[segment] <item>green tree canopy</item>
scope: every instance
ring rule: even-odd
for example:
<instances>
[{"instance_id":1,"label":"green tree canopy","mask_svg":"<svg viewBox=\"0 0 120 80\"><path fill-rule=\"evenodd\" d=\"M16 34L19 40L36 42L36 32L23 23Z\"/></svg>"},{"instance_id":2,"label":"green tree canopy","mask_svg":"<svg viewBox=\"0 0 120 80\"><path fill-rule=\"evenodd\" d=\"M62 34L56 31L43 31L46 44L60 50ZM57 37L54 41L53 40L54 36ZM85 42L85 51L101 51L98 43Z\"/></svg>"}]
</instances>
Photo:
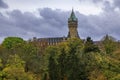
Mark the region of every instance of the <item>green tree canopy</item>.
<instances>
[{"instance_id":1,"label":"green tree canopy","mask_svg":"<svg viewBox=\"0 0 120 80\"><path fill-rule=\"evenodd\" d=\"M6 37L2 43L2 46L8 49L11 49L15 47L19 46L23 43L26 42L21 38L17 37L7 37L7 39Z\"/></svg>"},{"instance_id":2,"label":"green tree canopy","mask_svg":"<svg viewBox=\"0 0 120 80\"><path fill-rule=\"evenodd\" d=\"M85 53L92 52L99 52L100 51L97 45L95 45L92 39L90 38L92 37L87 37L86 42L85 40L84 51Z\"/></svg>"},{"instance_id":3,"label":"green tree canopy","mask_svg":"<svg viewBox=\"0 0 120 80\"><path fill-rule=\"evenodd\" d=\"M106 53L109 54L113 52L116 48L117 47L116 44L115 39L111 36L107 35L102 39L102 43Z\"/></svg>"},{"instance_id":4,"label":"green tree canopy","mask_svg":"<svg viewBox=\"0 0 120 80\"><path fill-rule=\"evenodd\" d=\"M33 80L33 75L28 73L25 73L24 66L25 66L25 62L17 55L15 54L16 55L11 55L8 60L6 66L3 70L4 74L5 72L5 77L2 79L5 80L3 79L7 80L5 79L10 80Z\"/></svg>"}]
</instances>

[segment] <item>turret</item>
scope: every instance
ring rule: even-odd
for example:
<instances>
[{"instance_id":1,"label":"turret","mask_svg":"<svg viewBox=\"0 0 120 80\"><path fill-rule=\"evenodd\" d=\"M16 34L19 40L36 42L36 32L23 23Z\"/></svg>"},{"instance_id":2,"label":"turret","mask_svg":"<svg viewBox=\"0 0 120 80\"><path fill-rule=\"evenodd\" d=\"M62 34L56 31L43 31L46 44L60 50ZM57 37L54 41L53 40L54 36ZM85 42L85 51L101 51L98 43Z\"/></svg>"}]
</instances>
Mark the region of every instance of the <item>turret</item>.
<instances>
[{"instance_id":1,"label":"turret","mask_svg":"<svg viewBox=\"0 0 120 80\"><path fill-rule=\"evenodd\" d=\"M78 23L78 19L77 19L73 10L73 8L70 16L68 19L68 27L69 29L68 38L79 38L78 31L77 32Z\"/></svg>"}]
</instances>

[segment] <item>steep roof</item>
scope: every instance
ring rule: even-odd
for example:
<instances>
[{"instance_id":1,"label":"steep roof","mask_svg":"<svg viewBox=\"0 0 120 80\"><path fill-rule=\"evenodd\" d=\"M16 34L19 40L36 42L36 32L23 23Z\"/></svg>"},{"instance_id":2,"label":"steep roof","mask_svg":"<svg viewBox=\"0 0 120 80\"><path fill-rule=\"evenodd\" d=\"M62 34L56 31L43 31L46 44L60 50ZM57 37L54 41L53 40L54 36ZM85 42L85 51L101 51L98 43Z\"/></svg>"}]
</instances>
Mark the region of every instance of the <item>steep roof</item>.
<instances>
[{"instance_id":1,"label":"steep roof","mask_svg":"<svg viewBox=\"0 0 120 80\"><path fill-rule=\"evenodd\" d=\"M77 19L73 10L73 8L69 19L67 20L70 21L77 21Z\"/></svg>"}]
</instances>

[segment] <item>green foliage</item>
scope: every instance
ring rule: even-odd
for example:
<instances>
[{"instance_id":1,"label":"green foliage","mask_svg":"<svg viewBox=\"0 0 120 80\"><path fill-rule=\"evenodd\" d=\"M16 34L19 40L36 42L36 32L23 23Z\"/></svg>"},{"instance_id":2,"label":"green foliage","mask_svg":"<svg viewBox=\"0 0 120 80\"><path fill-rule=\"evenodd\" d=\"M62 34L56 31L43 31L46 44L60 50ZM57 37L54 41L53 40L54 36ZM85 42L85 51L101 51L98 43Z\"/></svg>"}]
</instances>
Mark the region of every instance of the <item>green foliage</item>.
<instances>
[{"instance_id":1,"label":"green foliage","mask_svg":"<svg viewBox=\"0 0 120 80\"><path fill-rule=\"evenodd\" d=\"M110 80L114 77L120 74L120 61L118 61L114 59L111 57L107 56L103 56L103 57L102 61L100 65L102 69L103 73L106 77L106 78Z\"/></svg>"},{"instance_id":2,"label":"green foliage","mask_svg":"<svg viewBox=\"0 0 120 80\"><path fill-rule=\"evenodd\" d=\"M58 61L57 63L58 54L59 52L57 47L48 47L47 51L45 52L49 54L49 58L48 61L49 59L48 64L48 71L50 79L51 80L58 80L59 78L58 72L59 74L58 67Z\"/></svg>"},{"instance_id":3,"label":"green foliage","mask_svg":"<svg viewBox=\"0 0 120 80\"><path fill-rule=\"evenodd\" d=\"M119 66L120 61L116 61L116 59L115 62L111 60L114 60L113 58L102 53L100 53L99 48L95 45L94 45L93 41L89 38L87 38L87 40L85 44L84 45L82 41L75 39L71 39L66 42L51 49L49 50L48 48L48 51L50 55L49 64L48 68L51 72L49 72L49 74L50 76L54 76L54 79L50 77L50 79L62 80L88 80L86 79L95 80L107 80L105 79L112 80L117 79L119 80L119 74L120 74L119 70L120 64ZM52 55L54 54L52 53L58 53L56 54ZM52 71L54 73L51 73ZM87 53L89 54L84 54ZM51 63L51 68L50 66Z\"/></svg>"},{"instance_id":4,"label":"green foliage","mask_svg":"<svg viewBox=\"0 0 120 80\"><path fill-rule=\"evenodd\" d=\"M4 65L4 69L7 63L8 63L8 59L12 57L11 56L17 55L25 62L23 67L25 71L26 75L28 72L28 75L30 71L31 72L37 76L37 75L41 75L40 74L44 68L43 68L42 64L39 63L43 63L42 60L43 59L42 56L41 57L38 53L38 48L31 44L32 43L27 43L23 41L24 42L19 43L21 44L16 43L18 44L14 44L14 46L11 46L13 47L8 49L7 47L3 46L3 43L2 46L4 47L0 47L1 56L0 56L3 61ZM14 62L9 63L11 64ZM13 44L12 41L11 43Z\"/></svg>"},{"instance_id":5,"label":"green foliage","mask_svg":"<svg viewBox=\"0 0 120 80\"><path fill-rule=\"evenodd\" d=\"M62 45L58 45L56 50L54 46L54 49L53 46L51 50L51 47L49 50L48 48L49 55L50 53L49 62L48 71L50 76L50 80L62 80L66 79L71 80L86 80L87 78L86 79L85 69L82 68L84 68L82 64L79 61L78 52L83 49L83 44L81 40L77 39L69 39L66 43L62 43ZM59 52L59 56L58 54Z\"/></svg>"},{"instance_id":6,"label":"green foliage","mask_svg":"<svg viewBox=\"0 0 120 80\"><path fill-rule=\"evenodd\" d=\"M116 47L116 43L114 39L112 38L111 37L111 36L106 35L103 40L102 43L104 47L106 53L109 54L111 54L114 50L115 52L117 45Z\"/></svg>"},{"instance_id":7,"label":"green foliage","mask_svg":"<svg viewBox=\"0 0 120 80\"><path fill-rule=\"evenodd\" d=\"M100 52L99 47L98 49L97 45L95 45L93 41L92 41L90 37L87 37L86 41L85 42L84 51L85 53L94 52Z\"/></svg>"},{"instance_id":8,"label":"green foliage","mask_svg":"<svg viewBox=\"0 0 120 80\"><path fill-rule=\"evenodd\" d=\"M55 58L54 60L54 55L49 57L49 66L48 64L49 71L48 69L50 80L59 80L58 73L59 73L58 68L58 63L57 65Z\"/></svg>"},{"instance_id":9,"label":"green foliage","mask_svg":"<svg viewBox=\"0 0 120 80\"><path fill-rule=\"evenodd\" d=\"M0 58L0 71L3 66L2 61L2 60Z\"/></svg>"},{"instance_id":10,"label":"green foliage","mask_svg":"<svg viewBox=\"0 0 120 80\"><path fill-rule=\"evenodd\" d=\"M33 76L31 74L25 73L24 68L24 66L25 62L21 59L20 58L18 55L13 55L15 56L12 56L9 58L5 68L4 67L3 71L5 74L6 76L2 79L16 80L33 80Z\"/></svg>"},{"instance_id":11,"label":"green foliage","mask_svg":"<svg viewBox=\"0 0 120 80\"><path fill-rule=\"evenodd\" d=\"M72 38L71 40L70 38L67 42L67 46L69 47L69 52L75 53L79 50L78 49L82 50L84 45L83 46L83 41L77 38Z\"/></svg>"},{"instance_id":12,"label":"green foliage","mask_svg":"<svg viewBox=\"0 0 120 80\"><path fill-rule=\"evenodd\" d=\"M21 58L25 61L25 71L28 72L29 72L29 71L34 73L35 74L40 74L41 73L43 69L41 68L43 67L42 64L39 63L44 63L42 61L43 59L42 55L39 55L38 50L39 49L30 43L27 43L23 45L21 50L23 51L20 53L19 54Z\"/></svg>"},{"instance_id":13,"label":"green foliage","mask_svg":"<svg viewBox=\"0 0 120 80\"><path fill-rule=\"evenodd\" d=\"M5 38L2 44L2 46L8 49L13 49L11 48L17 47L23 43L24 43L24 40L22 38L16 37L8 37L6 38Z\"/></svg>"},{"instance_id":14,"label":"green foliage","mask_svg":"<svg viewBox=\"0 0 120 80\"><path fill-rule=\"evenodd\" d=\"M8 37L8 40L5 39L1 46L0 47L0 80L119 80L120 78L120 61L119 56L120 52L119 48L117 51L115 48L112 48L116 46L116 44L113 39L105 38L102 42L102 47L104 48L99 48L103 51L99 51L98 45L100 44L95 45L93 41L92 41L90 37L87 38L85 42L84 42L81 40L76 38L70 39L55 46L50 46L46 48L45 53L40 54L40 47L35 45L32 43L26 42L21 39L12 38L12 39ZM106 55L105 53L109 54L111 55ZM10 44L5 44L8 42ZM105 52L102 50L105 49Z\"/></svg>"},{"instance_id":15,"label":"green foliage","mask_svg":"<svg viewBox=\"0 0 120 80\"><path fill-rule=\"evenodd\" d=\"M67 77L66 73L67 75L67 63L66 65L67 61L67 55L64 49L64 47L61 51L61 54L59 55L58 62L58 66L59 72L58 70L60 77L59 75L59 79L63 80L66 75Z\"/></svg>"}]
</instances>

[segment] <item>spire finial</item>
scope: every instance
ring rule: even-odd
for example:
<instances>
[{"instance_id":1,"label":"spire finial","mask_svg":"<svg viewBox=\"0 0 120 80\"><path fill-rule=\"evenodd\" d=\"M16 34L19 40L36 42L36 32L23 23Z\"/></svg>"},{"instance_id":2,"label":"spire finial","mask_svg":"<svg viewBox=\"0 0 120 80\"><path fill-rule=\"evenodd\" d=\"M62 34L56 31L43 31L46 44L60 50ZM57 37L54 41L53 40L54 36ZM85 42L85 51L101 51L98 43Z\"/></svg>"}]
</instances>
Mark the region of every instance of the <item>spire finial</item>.
<instances>
[{"instance_id":1,"label":"spire finial","mask_svg":"<svg viewBox=\"0 0 120 80\"><path fill-rule=\"evenodd\" d=\"M74 12L73 8L72 6L72 11L70 16L69 21L77 21L77 19Z\"/></svg>"},{"instance_id":2,"label":"spire finial","mask_svg":"<svg viewBox=\"0 0 120 80\"><path fill-rule=\"evenodd\" d=\"M72 12L74 12L74 8L72 6Z\"/></svg>"}]
</instances>

